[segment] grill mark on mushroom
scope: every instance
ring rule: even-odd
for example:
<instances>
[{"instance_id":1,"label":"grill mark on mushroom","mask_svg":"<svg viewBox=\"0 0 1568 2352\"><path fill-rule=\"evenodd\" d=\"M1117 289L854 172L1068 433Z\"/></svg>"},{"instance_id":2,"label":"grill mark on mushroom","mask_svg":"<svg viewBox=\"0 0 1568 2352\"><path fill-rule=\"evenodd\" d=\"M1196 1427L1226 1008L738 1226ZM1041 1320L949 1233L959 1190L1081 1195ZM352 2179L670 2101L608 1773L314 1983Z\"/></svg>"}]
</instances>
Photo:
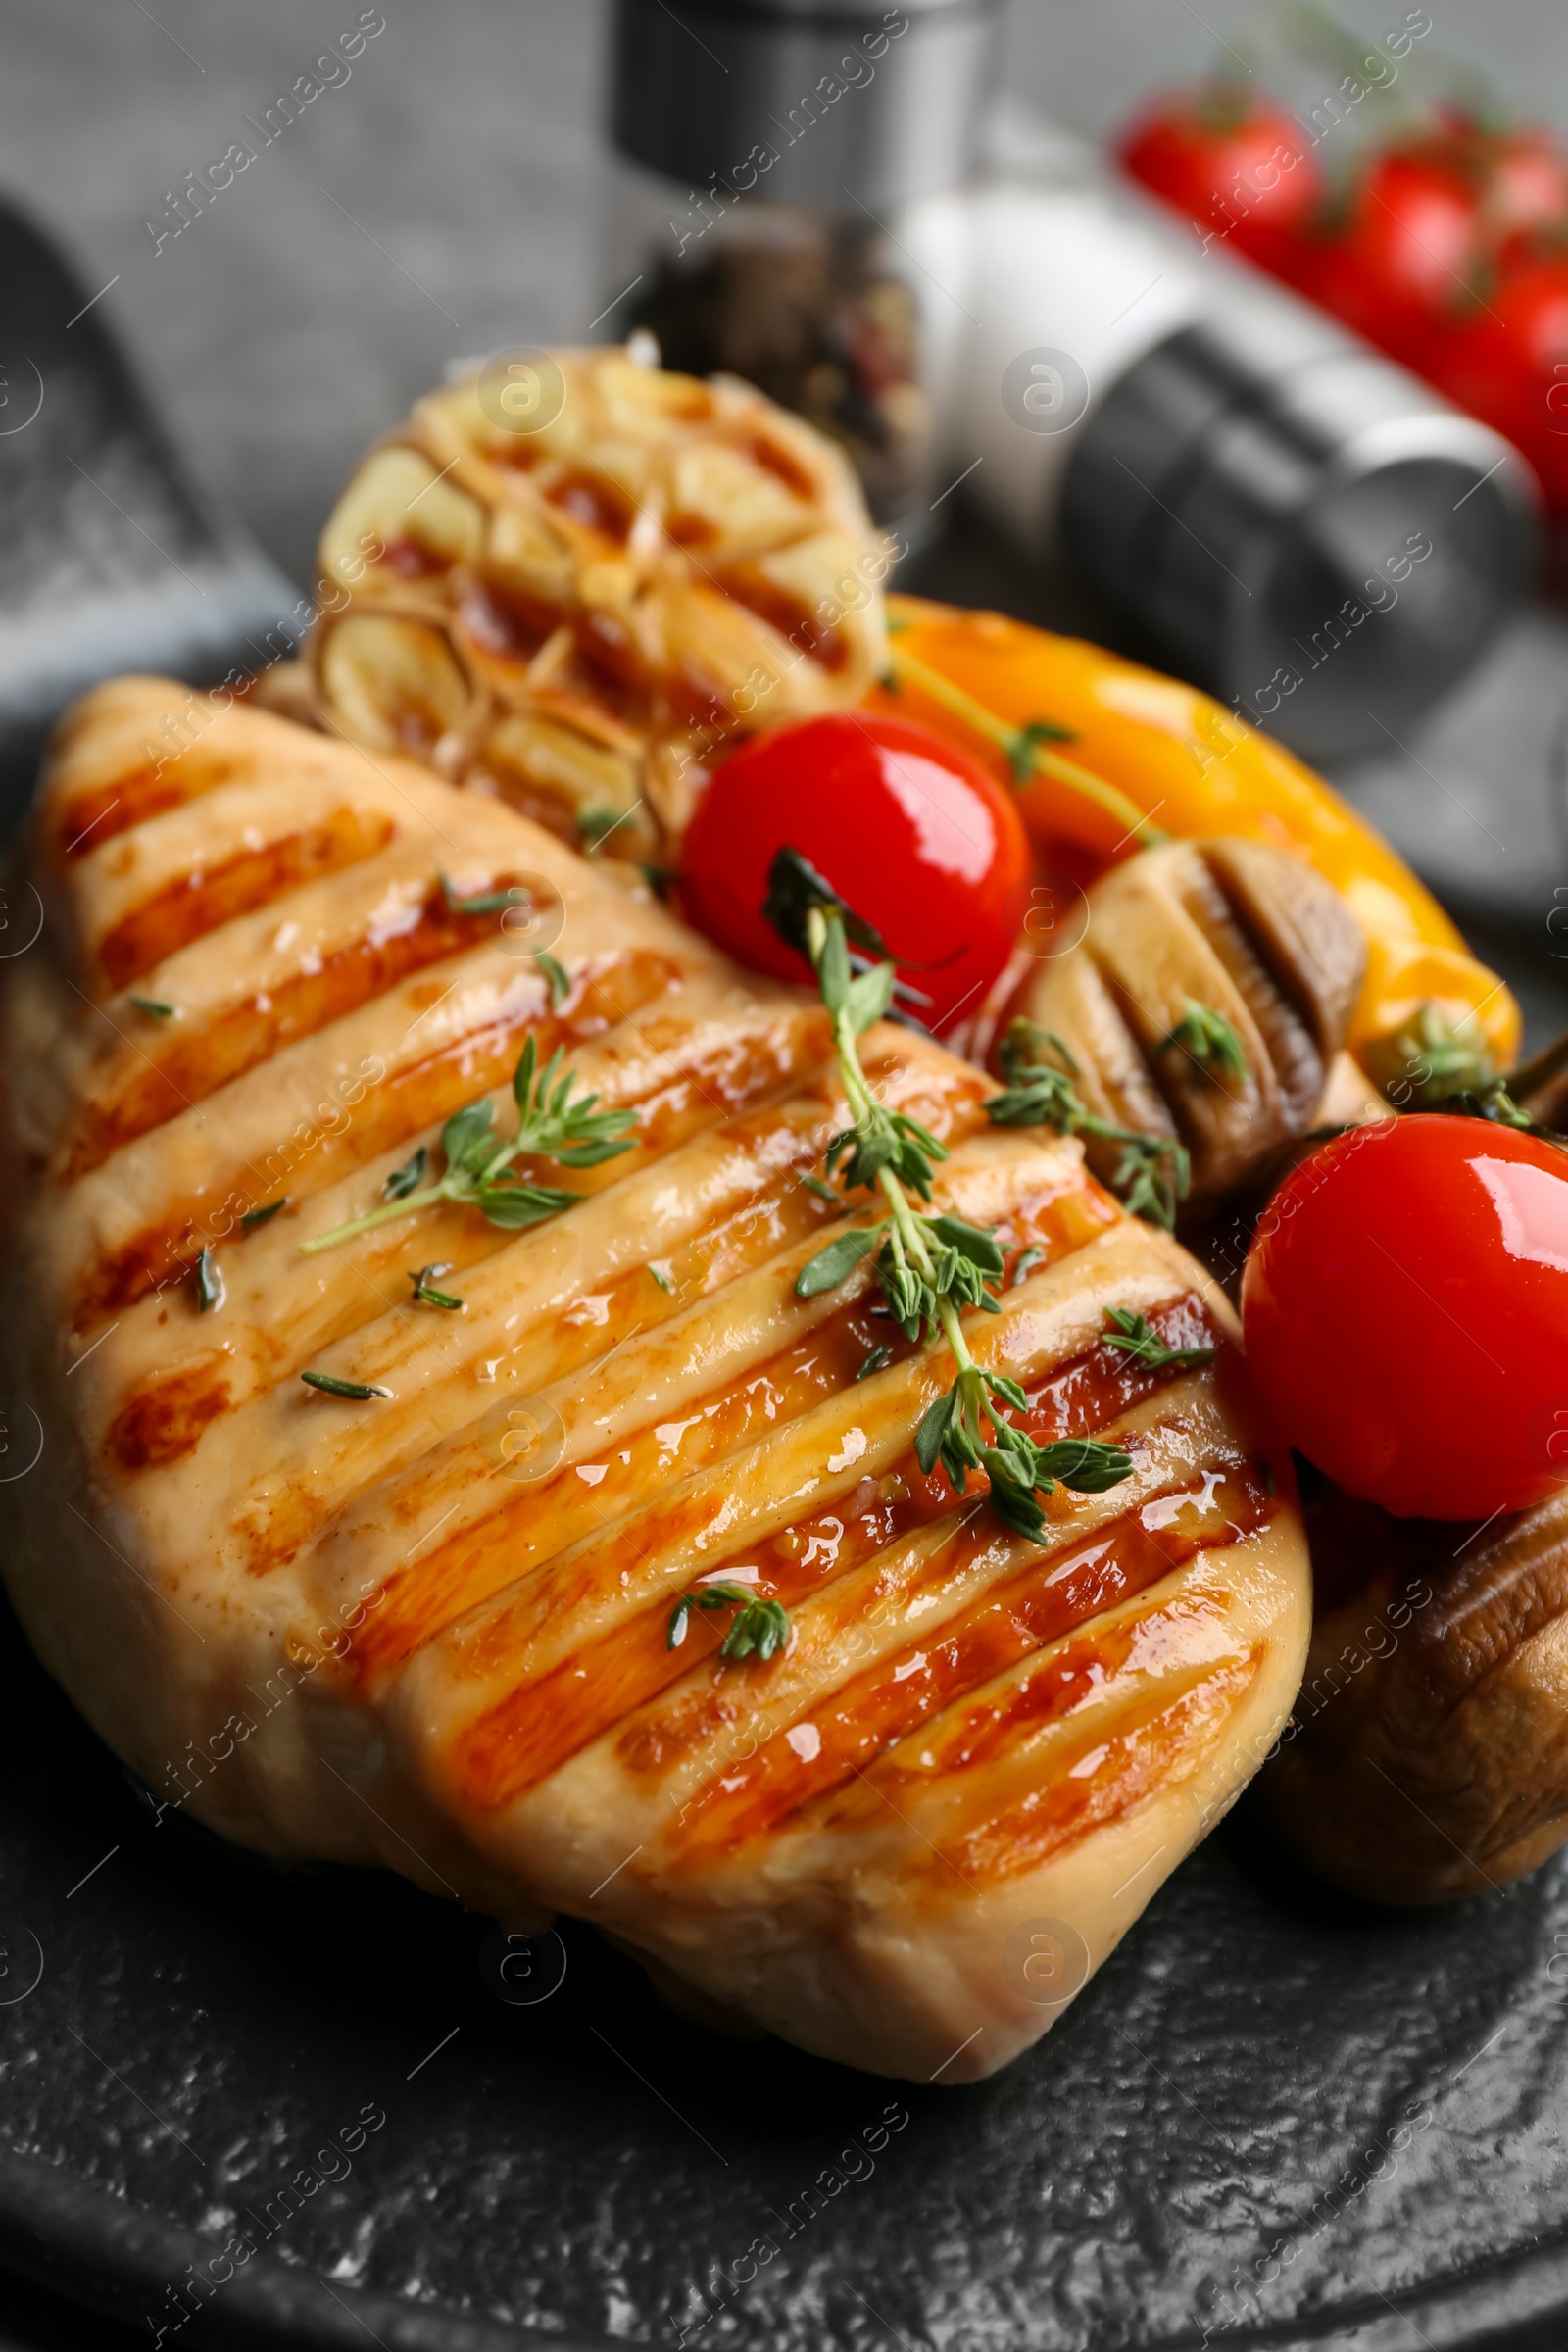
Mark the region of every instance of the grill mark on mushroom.
<instances>
[{"instance_id":1,"label":"grill mark on mushroom","mask_svg":"<svg viewBox=\"0 0 1568 2352\"><path fill-rule=\"evenodd\" d=\"M1323 1091L1325 1069L1316 1038L1301 1018L1277 969L1262 953L1256 925L1246 920L1252 908L1239 891L1227 890L1218 859L1199 854L1178 887L1187 909L1203 933L1248 1006L1266 1051L1291 1123L1305 1125Z\"/></svg>"},{"instance_id":2,"label":"grill mark on mushroom","mask_svg":"<svg viewBox=\"0 0 1568 2352\"><path fill-rule=\"evenodd\" d=\"M1152 1136L1180 1136L1192 1155L1191 1203L1198 1210L1262 1177L1279 1152L1313 1124L1364 976L1366 949L1356 918L1336 891L1298 860L1262 843L1219 839L1164 844L1110 871L1090 892L1091 925L1079 946L1045 968L1024 990L1017 1009L1061 1039L1080 1067L1079 1092L1097 1113ZM1184 1048L1163 1044L1194 1004L1206 1006L1234 1028L1247 1061L1246 1076L1199 1065ZM1115 1147L1092 1146L1091 1161L1102 1175L1114 1164Z\"/></svg>"}]
</instances>

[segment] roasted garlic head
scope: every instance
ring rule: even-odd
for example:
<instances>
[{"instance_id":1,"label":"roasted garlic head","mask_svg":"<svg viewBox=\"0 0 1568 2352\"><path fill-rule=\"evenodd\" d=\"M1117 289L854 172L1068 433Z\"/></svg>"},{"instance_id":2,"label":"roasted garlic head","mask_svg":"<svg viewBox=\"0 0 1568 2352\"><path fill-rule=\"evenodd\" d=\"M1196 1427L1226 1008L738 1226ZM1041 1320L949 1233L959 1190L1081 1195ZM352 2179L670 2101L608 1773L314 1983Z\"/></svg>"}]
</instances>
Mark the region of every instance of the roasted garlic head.
<instances>
[{"instance_id":1,"label":"roasted garlic head","mask_svg":"<svg viewBox=\"0 0 1568 2352\"><path fill-rule=\"evenodd\" d=\"M670 858L710 765L738 732L857 704L880 669L884 638L880 586L892 555L875 537L848 464L821 436L738 380L697 381L602 346L490 366L418 401L408 420L366 458L330 515L319 549L323 608L308 649L318 719L373 754L414 756L455 781L478 783L575 843L608 838L621 858Z\"/></svg>"}]
</instances>

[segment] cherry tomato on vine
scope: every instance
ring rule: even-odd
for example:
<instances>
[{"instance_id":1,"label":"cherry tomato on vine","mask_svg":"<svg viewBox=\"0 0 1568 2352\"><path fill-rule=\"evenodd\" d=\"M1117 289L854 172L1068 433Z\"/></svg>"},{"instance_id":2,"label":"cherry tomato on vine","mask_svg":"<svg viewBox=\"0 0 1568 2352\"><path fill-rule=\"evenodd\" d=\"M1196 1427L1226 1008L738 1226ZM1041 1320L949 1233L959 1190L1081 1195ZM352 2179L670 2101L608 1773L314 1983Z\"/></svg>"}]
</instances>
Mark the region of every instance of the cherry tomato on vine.
<instances>
[{"instance_id":1,"label":"cherry tomato on vine","mask_svg":"<svg viewBox=\"0 0 1568 2352\"><path fill-rule=\"evenodd\" d=\"M1435 108L1446 149L1472 171L1482 190L1482 220L1489 241L1496 246L1510 237L1552 226L1568 215L1568 158L1553 133L1541 125L1521 124L1491 130L1474 116L1451 104Z\"/></svg>"},{"instance_id":2,"label":"cherry tomato on vine","mask_svg":"<svg viewBox=\"0 0 1568 2352\"><path fill-rule=\"evenodd\" d=\"M1469 302L1481 259L1481 189L1476 172L1449 146L1394 149L1374 159L1354 194L1347 220L1319 244L1314 290L1334 314L1396 356L1424 368L1431 345Z\"/></svg>"},{"instance_id":3,"label":"cherry tomato on vine","mask_svg":"<svg viewBox=\"0 0 1568 2352\"><path fill-rule=\"evenodd\" d=\"M1309 139L1289 111L1250 90L1220 86L1194 94L1161 96L1132 123L1117 149L1122 166L1135 177L1217 236L1226 239L1277 269L1325 196L1324 179Z\"/></svg>"},{"instance_id":4,"label":"cherry tomato on vine","mask_svg":"<svg viewBox=\"0 0 1568 2352\"><path fill-rule=\"evenodd\" d=\"M1009 793L960 749L916 721L863 712L843 712L792 724L743 745L719 766L685 837L681 897L693 923L745 963L780 978L810 981L806 960L785 946L761 912L774 855L787 845L806 857L849 906L879 932L903 978L931 1003L906 1001L919 1019L938 1032L978 1006L1014 948L1027 906L1031 860L1022 821Z\"/></svg>"},{"instance_id":5,"label":"cherry tomato on vine","mask_svg":"<svg viewBox=\"0 0 1568 2352\"><path fill-rule=\"evenodd\" d=\"M1537 1503L1568 1481L1568 1153L1538 1137L1469 1117L1419 1113L1353 1130L1322 1146L1277 1192L1261 1218L1243 1283L1242 1307L1248 1364L1285 1438L1346 1489L1399 1515L1473 1520Z\"/></svg>"},{"instance_id":6,"label":"cherry tomato on vine","mask_svg":"<svg viewBox=\"0 0 1568 2352\"><path fill-rule=\"evenodd\" d=\"M1428 372L1447 396L1507 435L1524 451L1540 476L1550 506L1560 511L1568 502L1568 259L1557 253L1535 257L1524 253L1506 265L1489 290L1485 308L1477 310L1446 338Z\"/></svg>"}]
</instances>

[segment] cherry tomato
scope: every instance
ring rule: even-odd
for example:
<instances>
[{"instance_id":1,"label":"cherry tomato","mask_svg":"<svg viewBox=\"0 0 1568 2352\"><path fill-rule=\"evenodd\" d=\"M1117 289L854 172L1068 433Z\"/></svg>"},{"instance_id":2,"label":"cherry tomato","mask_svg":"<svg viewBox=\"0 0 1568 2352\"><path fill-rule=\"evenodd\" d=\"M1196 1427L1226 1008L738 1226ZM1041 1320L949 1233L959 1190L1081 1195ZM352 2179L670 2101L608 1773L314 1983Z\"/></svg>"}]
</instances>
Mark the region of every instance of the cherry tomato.
<instances>
[{"instance_id":1,"label":"cherry tomato","mask_svg":"<svg viewBox=\"0 0 1568 2352\"><path fill-rule=\"evenodd\" d=\"M786 947L760 912L774 855L787 844L802 853L852 908L879 931L906 981L931 1003L905 1002L920 1020L939 1032L979 1005L1015 945L1027 906L1031 853L1012 797L965 753L921 724L898 717L846 712L792 724L741 746L718 769L685 836L681 896L690 920L743 962L783 979L810 980L805 959Z\"/></svg>"},{"instance_id":2,"label":"cherry tomato","mask_svg":"<svg viewBox=\"0 0 1568 2352\"><path fill-rule=\"evenodd\" d=\"M1286 265L1287 252L1322 200L1325 185L1309 140L1289 111L1249 91L1220 87L1196 95L1162 97L1133 123L1119 145L1120 162L1133 176L1219 237L1228 239L1272 269Z\"/></svg>"},{"instance_id":3,"label":"cherry tomato","mask_svg":"<svg viewBox=\"0 0 1568 2352\"><path fill-rule=\"evenodd\" d=\"M1420 1113L1354 1130L1325 1145L1286 1181L1265 1210L1244 1276L1242 1306L1248 1364L1284 1436L1344 1488L1399 1515L1471 1520L1536 1503L1568 1482L1568 1153L1538 1138L1475 1118Z\"/></svg>"},{"instance_id":4,"label":"cherry tomato","mask_svg":"<svg viewBox=\"0 0 1568 2352\"><path fill-rule=\"evenodd\" d=\"M1312 291L1336 316L1393 355L1424 368L1432 341L1446 330L1448 315L1460 311L1476 278L1481 259L1481 180L1466 159L1446 146L1394 150L1375 158L1355 194L1347 223L1320 244Z\"/></svg>"},{"instance_id":5,"label":"cherry tomato","mask_svg":"<svg viewBox=\"0 0 1568 2352\"><path fill-rule=\"evenodd\" d=\"M1559 511L1568 510L1568 257L1522 255L1504 268L1482 307L1446 339L1428 371L1443 392L1515 441L1535 466L1551 505Z\"/></svg>"},{"instance_id":6,"label":"cherry tomato","mask_svg":"<svg viewBox=\"0 0 1568 2352\"><path fill-rule=\"evenodd\" d=\"M1490 242L1499 245L1510 237L1545 227L1568 216L1568 158L1550 130L1533 124L1490 131L1477 119L1452 105L1440 105L1436 110L1450 153L1474 172L1483 189L1481 217Z\"/></svg>"}]
</instances>

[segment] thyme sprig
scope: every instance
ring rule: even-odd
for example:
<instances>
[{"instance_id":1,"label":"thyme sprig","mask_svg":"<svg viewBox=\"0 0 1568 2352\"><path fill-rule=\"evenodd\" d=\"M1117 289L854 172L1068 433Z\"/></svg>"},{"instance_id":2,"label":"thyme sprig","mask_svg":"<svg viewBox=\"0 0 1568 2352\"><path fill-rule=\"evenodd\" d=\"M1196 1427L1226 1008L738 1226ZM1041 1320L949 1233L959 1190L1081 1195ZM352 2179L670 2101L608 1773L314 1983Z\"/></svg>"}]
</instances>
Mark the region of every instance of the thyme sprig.
<instances>
[{"instance_id":1,"label":"thyme sprig","mask_svg":"<svg viewBox=\"0 0 1568 2352\"><path fill-rule=\"evenodd\" d=\"M1124 1352L1129 1360L1152 1372L1174 1365L1202 1365L1211 1361L1216 1350L1210 1345L1174 1348L1164 1343L1144 1315L1119 1308L1111 1308L1106 1311L1107 1328L1103 1335L1106 1344Z\"/></svg>"},{"instance_id":2,"label":"thyme sprig","mask_svg":"<svg viewBox=\"0 0 1568 2352\"><path fill-rule=\"evenodd\" d=\"M1019 1015L1011 1023L999 1053L1004 1088L986 1104L993 1123L1007 1126L1044 1125L1065 1135L1083 1135L1122 1146L1109 1182L1130 1212L1167 1230L1173 1229L1179 1203L1186 1197L1190 1182L1190 1154L1176 1138L1148 1135L1102 1118L1085 1105L1073 1082L1080 1074L1079 1066L1059 1036ZM1038 1058L1041 1047L1055 1053L1062 1068Z\"/></svg>"},{"instance_id":3,"label":"thyme sprig","mask_svg":"<svg viewBox=\"0 0 1568 2352\"><path fill-rule=\"evenodd\" d=\"M849 964L855 976L864 976L880 959L893 963L893 953L878 930L845 902L832 885L803 854L786 844L776 854L769 870L767 893L760 911L783 941L809 960L808 930L812 910L836 911L845 932ZM895 974L890 984L893 998L914 1007L930 1007L932 998Z\"/></svg>"},{"instance_id":4,"label":"thyme sprig","mask_svg":"<svg viewBox=\"0 0 1568 2352\"><path fill-rule=\"evenodd\" d=\"M581 1196L569 1190L524 1183L512 1172L513 1163L521 1156L548 1157L568 1168L593 1167L632 1148L627 1136L637 1125L636 1114L624 1109L597 1110L598 1093L574 1096L577 1073L560 1070L564 1052L559 1046L542 1071L537 1069L536 1041L528 1037L512 1081L520 1121L514 1136L505 1140L496 1133L493 1106L487 1097L466 1105L447 1120L439 1139L447 1169L435 1184L422 1184L428 1157L423 1145L382 1186L387 1204L301 1245L303 1254L315 1253L397 1218L445 1200L478 1207L491 1223L509 1230L524 1229L573 1204Z\"/></svg>"},{"instance_id":5,"label":"thyme sprig","mask_svg":"<svg viewBox=\"0 0 1568 2352\"><path fill-rule=\"evenodd\" d=\"M841 1076L854 1123L831 1139L824 1159L829 1174L841 1168L844 1187L880 1192L890 1213L877 1223L842 1234L803 1265L794 1288L805 1298L838 1287L868 1254L892 1319L910 1342L924 1343L941 1330L957 1369L953 1385L927 1408L915 1433L915 1455L927 1475L940 1462L956 1492L962 1494L971 1471L989 1477L991 1508L1013 1531L1038 1538L1045 1518L1037 1498L1060 1482L1081 1492L1100 1492L1131 1474L1131 1456L1094 1440L1068 1440L1042 1448L1008 1414L1028 1407L1024 1390L1012 1379L983 1371L971 1357L959 1317L965 1305L1000 1312L992 1287L1003 1275L1005 1255L992 1235L959 1218L917 1211L909 1200L930 1200L934 1164L949 1155L942 1143L917 1121L879 1102L859 1060L858 1038L886 1014L893 996L893 965L883 961L857 972L851 962L846 908L827 885L806 908L801 935L833 1025ZM782 937L798 909L804 858L781 850L771 871L768 909Z\"/></svg>"},{"instance_id":6,"label":"thyme sprig","mask_svg":"<svg viewBox=\"0 0 1568 2352\"><path fill-rule=\"evenodd\" d=\"M781 1602L758 1597L737 1584L718 1582L680 1596L670 1613L665 1647L673 1651L684 1643L693 1608L710 1611L732 1606L737 1610L717 1653L721 1660L740 1659L755 1655L763 1663L787 1647L790 1635L789 1615Z\"/></svg>"}]
</instances>

